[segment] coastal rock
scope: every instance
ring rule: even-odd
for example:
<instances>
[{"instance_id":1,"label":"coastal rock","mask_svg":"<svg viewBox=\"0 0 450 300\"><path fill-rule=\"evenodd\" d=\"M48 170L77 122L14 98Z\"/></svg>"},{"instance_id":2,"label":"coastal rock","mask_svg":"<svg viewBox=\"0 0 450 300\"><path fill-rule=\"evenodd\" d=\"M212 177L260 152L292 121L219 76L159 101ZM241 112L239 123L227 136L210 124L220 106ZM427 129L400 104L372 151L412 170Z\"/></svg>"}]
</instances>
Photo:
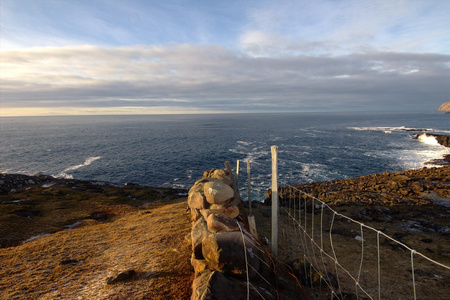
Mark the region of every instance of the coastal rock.
<instances>
[{"instance_id":1,"label":"coastal rock","mask_svg":"<svg viewBox=\"0 0 450 300\"><path fill-rule=\"evenodd\" d=\"M30 219L35 217L42 216L42 213L39 211L34 211L22 210L18 210L11 213L14 214L20 217L30 218Z\"/></svg>"},{"instance_id":2,"label":"coastal rock","mask_svg":"<svg viewBox=\"0 0 450 300\"><path fill-rule=\"evenodd\" d=\"M200 218L194 225L192 228L191 233L192 246L194 258L199 259L203 259L202 250L202 241L210 234L208 230L206 221L202 218Z\"/></svg>"},{"instance_id":3,"label":"coastal rock","mask_svg":"<svg viewBox=\"0 0 450 300\"><path fill-rule=\"evenodd\" d=\"M208 230L214 233L221 232L226 232L239 231L239 227L236 221L226 215L222 213L218 213L220 214L210 214L206 222L207 222L207 224Z\"/></svg>"},{"instance_id":4,"label":"coastal rock","mask_svg":"<svg viewBox=\"0 0 450 300\"><path fill-rule=\"evenodd\" d=\"M219 180L213 180L215 181L208 182L204 184L204 193L208 202L212 204L221 204L230 199L234 196L234 191L230 186Z\"/></svg>"},{"instance_id":5,"label":"coastal rock","mask_svg":"<svg viewBox=\"0 0 450 300\"><path fill-rule=\"evenodd\" d=\"M243 242L243 237L241 232L223 232L212 235L203 240L203 247L202 245L203 256L207 262L209 269L221 271L227 274L244 275L246 271L245 251L247 251L247 260L251 267L248 271L249 278L251 278L256 274L255 270L258 271L260 262L258 258L253 253L253 249L257 246L249 239L245 237L245 248Z\"/></svg>"},{"instance_id":6,"label":"coastal rock","mask_svg":"<svg viewBox=\"0 0 450 300\"><path fill-rule=\"evenodd\" d=\"M424 190L424 188L422 184L420 182L416 181L414 182L413 182L411 186L413 191L417 194L421 194Z\"/></svg>"},{"instance_id":7,"label":"coastal rock","mask_svg":"<svg viewBox=\"0 0 450 300\"><path fill-rule=\"evenodd\" d=\"M267 299L269 300L276 299L271 293L264 289L252 285L249 291L250 293L247 297L247 284L232 278L227 278L222 272L205 270L201 275L194 280L193 285L193 290L194 292L191 297L191 300L205 300L209 299L224 300L233 299L237 300L254 299Z\"/></svg>"},{"instance_id":8,"label":"coastal rock","mask_svg":"<svg viewBox=\"0 0 450 300\"><path fill-rule=\"evenodd\" d=\"M233 205L224 205L212 204L210 208L211 211L216 211L220 213L223 213L229 217L233 219L237 217L238 217L240 212L238 207Z\"/></svg>"},{"instance_id":9,"label":"coastal rock","mask_svg":"<svg viewBox=\"0 0 450 300\"><path fill-rule=\"evenodd\" d=\"M423 198L421 195L425 192L430 191L434 191L439 197L444 197L450 193L450 186L446 184L450 175L450 167L441 167L439 168L424 168L412 171L395 172L395 173L386 172L381 174L374 174L351 179L336 180L327 182L319 182L303 184L295 187L306 193L318 198L328 204L339 206L352 203L360 205L365 204L386 206L390 206L405 203L412 205L421 205L429 203L428 197ZM305 194L299 195L296 191L289 187L284 187L279 189L279 199L280 205L298 207L298 204L309 211L311 207L311 197L304 197ZM270 202L271 191L269 189L266 194L266 202Z\"/></svg>"},{"instance_id":10,"label":"coastal rock","mask_svg":"<svg viewBox=\"0 0 450 300\"><path fill-rule=\"evenodd\" d=\"M204 191L204 183L198 182L189 190L188 195L188 206L193 209L202 209L207 208L208 204L206 200L206 198L203 191Z\"/></svg>"},{"instance_id":11,"label":"coastal rock","mask_svg":"<svg viewBox=\"0 0 450 300\"><path fill-rule=\"evenodd\" d=\"M202 215L198 209L192 209L191 207L191 219L194 223L195 222L200 218L202 217Z\"/></svg>"},{"instance_id":12,"label":"coastal rock","mask_svg":"<svg viewBox=\"0 0 450 300\"><path fill-rule=\"evenodd\" d=\"M126 271L121 273L115 276L107 278L107 284L114 284L120 282L124 282L133 280L136 276L137 275L136 271L132 270L128 270Z\"/></svg>"},{"instance_id":13,"label":"coastal rock","mask_svg":"<svg viewBox=\"0 0 450 300\"><path fill-rule=\"evenodd\" d=\"M444 103L439 107L438 111L443 111L449 113L450 113L450 101L448 101Z\"/></svg>"},{"instance_id":14,"label":"coastal rock","mask_svg":"<svg viewBox=\"0 0 450 300\"><path fill-rule=\"evenodd\" d=\"M203 178L211 178L218 179L222 181L231 187L232 186L232 182L230 178L230 174L225 170L221 169L212 169L214 170L205 171L203 175Z\"/></svg>"},{"instance_id":15,"label":"coastal rock","mask_svg":"<svg viewBox=\"0 0 450 300\"><path fill-rule=\"evenodd\" d=\"M207 270L207 265L206 260L202 259L199 259L195 258L194 254L192 254L191 260L191 264L193 267L197 278L197 274L198 274L206 270Z\"/></svg>"},{"instance_id":16,"label":"coastal rock","mask_svg":"<svg viewBox=\"0 0 450 300\"><path fill-rule=\"evenodd\" d=\"M438 143L441 145L446 147L450 147L450 136L448 135L430 134L430 135L434 136Z\"/></svg>"}]
</instances>

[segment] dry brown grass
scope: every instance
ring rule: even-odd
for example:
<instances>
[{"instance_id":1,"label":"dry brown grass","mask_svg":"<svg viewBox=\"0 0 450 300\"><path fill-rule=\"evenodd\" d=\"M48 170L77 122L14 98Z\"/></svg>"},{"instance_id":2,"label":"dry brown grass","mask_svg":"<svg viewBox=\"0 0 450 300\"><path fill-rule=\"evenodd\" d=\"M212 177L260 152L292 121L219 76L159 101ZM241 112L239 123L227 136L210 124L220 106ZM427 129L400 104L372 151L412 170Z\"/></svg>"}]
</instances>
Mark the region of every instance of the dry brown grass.
<instances>
[{"instance_id":1,"label":"dry brown grass","mask_svg":"<svg viewBox=\"0 0 450 300\"><path fill-rule=\"evenodd\" d=\"M96 187L86 182L81 182L73 187L63 182L50 188L43 188L38 184L21 187L14 192L0 193L0 247L16 246L33 236L45 234L51 234L64 229L66 225L71 225L78 221L88 219L98 219L99 213L102 221L112 221L116 218L128 213L140 210L145 203L152 203L163 198L173 199L176 195L175 191L142 187L136 188L120 188L108 186L102 187ZM17 211L35 212L39 215L35 217L26 217L15 215Z\"/></svg>"},{"instance_id":2,"label":"dry brown grass","mask_svg":"<svg viewBox=\"0 0 450 300\"><path fill-rule=\"evenodd\" d=\"M189 216L185 211L186 198L158 201L140 191L126 191L126 195L135 193L133 197L121 195L125 191L111 190L100 193L83 193L58 189L48 195L49 190L43 191L34 189L34 194L12 194L17 198L27 197L35 202L33 209L38 209L42 212L41 216L29 219L8 214L4 211L12 208L3 206L2 222L10 221L10 228L1 227L2 238L6 232L16 245L20 239L26 239L33 235L48 233L52 234L21 245L0 249L0 299L190 299L193 272L190 263L191 246L183 239L190 231L191 226ZM63 226L88 217L94 212L108 213L111 217L104 221L86 220L80 227L70 230L61 230ZM134 270L137 274L132 280L107 285L107 279L128 270ZM143 208L138 207L150 200L152 204ZM42 194L43 200L33 196ZM65 208L60 208L62 200ZM155 196L162 196L156 192Z\"/></svg>"}]
</instances>

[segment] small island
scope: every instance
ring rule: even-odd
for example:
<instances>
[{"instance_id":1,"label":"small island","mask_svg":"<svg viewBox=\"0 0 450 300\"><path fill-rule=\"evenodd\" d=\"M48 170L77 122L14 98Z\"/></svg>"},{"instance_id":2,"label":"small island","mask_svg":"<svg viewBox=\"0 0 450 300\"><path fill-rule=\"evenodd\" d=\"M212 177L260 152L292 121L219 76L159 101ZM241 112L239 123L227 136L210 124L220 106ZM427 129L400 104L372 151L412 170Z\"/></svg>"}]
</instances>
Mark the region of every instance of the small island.
<instances>
[{"instance_id":1,"label":"small island","mask_svg":"<svg viewBox=\"0 0 450 300\"><path fill-rule=\"evenodd\" d=\"M448 101L444 103L439 107L438 111L442 111L447 113L445 114L450 114L450 101Z\"/></svg>"}]
</instances>

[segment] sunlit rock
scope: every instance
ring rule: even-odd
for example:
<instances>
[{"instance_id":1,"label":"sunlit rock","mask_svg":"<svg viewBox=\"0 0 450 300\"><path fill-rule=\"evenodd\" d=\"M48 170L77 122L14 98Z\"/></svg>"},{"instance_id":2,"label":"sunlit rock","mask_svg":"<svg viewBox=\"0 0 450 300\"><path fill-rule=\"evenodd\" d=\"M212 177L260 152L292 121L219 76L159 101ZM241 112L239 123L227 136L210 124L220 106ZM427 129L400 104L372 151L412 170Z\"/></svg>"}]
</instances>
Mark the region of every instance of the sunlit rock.
<instances>
[{"instance_id":1,"label":"sunlit rock","mask_svg":"<svg viewBox=\"0 0 450 300\"><path fill-rule=\"evenodd\" d=\"M212 204L221 204L232 198L234 195L234 190L229 186L222 181L218 180L215 180L215 181L204 183L204 193L208 202Z\"/></svg>"}]
</instances>

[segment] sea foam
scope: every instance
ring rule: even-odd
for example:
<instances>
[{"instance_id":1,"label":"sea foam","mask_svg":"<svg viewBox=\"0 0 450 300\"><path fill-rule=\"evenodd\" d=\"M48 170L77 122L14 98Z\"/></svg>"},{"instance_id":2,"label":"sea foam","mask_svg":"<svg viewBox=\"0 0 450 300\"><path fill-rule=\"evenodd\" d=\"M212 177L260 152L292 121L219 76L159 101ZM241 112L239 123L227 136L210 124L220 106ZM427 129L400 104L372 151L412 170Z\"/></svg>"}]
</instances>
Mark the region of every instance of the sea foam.
<instances>
[{"instance_id":1,"label":"sea foam","mask_svg":"<svg viewBox=\"0 0 450 300\"><path fill-rule=\"evenodd\" d=\"M93 163L95 161L101 158L101 156L97 156L95 157L88 157L83 164L79 164L77 165L71 166L65 169L57 175L54 177L60 178L73 179L73 177L72 175L67 173L68 172L76 170L89 165Z\"/></svg>"},{"instance_id":2,"label":"sea foam","mask_svg":"<svg viewBox=\"0 0 450 300\"><path fill-rule=\"evenodd\" d=\"M426 133L418 135L418 139L419 141L426 144L431 145L441 146L437 140L435 136L429 135L426 134Z\"/></svg>"}]
</instances>

